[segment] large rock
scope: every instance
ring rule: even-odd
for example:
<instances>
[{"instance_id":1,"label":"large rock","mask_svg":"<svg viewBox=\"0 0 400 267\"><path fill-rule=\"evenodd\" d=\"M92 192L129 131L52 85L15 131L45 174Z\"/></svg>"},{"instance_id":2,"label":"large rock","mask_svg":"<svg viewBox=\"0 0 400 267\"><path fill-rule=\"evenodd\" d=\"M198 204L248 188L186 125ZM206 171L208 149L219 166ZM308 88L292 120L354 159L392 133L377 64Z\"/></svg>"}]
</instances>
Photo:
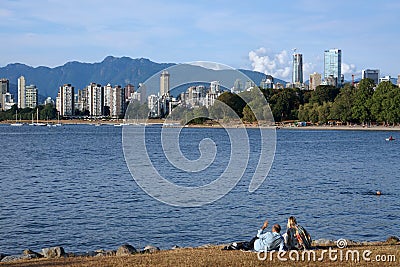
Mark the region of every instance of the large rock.
<instances>
[{"instance_id":1,"label":"large rock","mask_svg":"<svg viewBox=\"0 0 400 267\"><path fill-rule=\"evenodd\" d=\"M132 246L128 244L126 244L121 246L117 249L116 256L124 256L133 254L137 253L137 250Z\"/></svg>"},{"instance_id":2,"label":"large rock","mask_svg":"<svg viewBox=\"0 0 400 267\"><path fill-rule=\"evenodd\" d=\"M161 250L160 249L160 248L153 246L149 245L145 247L142 251L142 253L153 253Z\"/></svg>"},{"instance_id":3,"label":"large rock","mask_svg":"<svg viewBox=\"0 0 400 267\"><path fill-rule=\"evenodd\" d=\"M65 252L63 248L64 247L57 246L56 247L44 248L42 249L42 253L45 258L58 258L63 257L65 256Z\"/></svg>"},{"instance_id":4,"label":"large rock","mask_svg":"<svg viewBox=\"0 0 400 267\"><path fill-rule=\"evenodd\" d=\"M0 253L0 262L4 257L8 256L7 255Z\"/></svg>"},{"instance_id":5,"label":"large rock","mask_svg":"<svg viewBox=\"0 0 400 267\"><path fill-rule=\"evenodd\" d=\"M23 251L23 255L30 255L35 258L41 258L44 256L41 254L36 252L29 249L27 249Z\"/></svg>"},{"instance_id":6,"label":"large rock","mask_svg":"<svg viewBox=\"0 0 400 267\"><path fill-rule=\"evenodd\" d=\"M398 237L394 236L391 236L385 241L390 244L395 244L399 242L400 241Z\"/></svg>"},{"instance_id":7,"label":"large rock","mask_svg":"<svg viewBox=\"0 0 400 267\"><path fill-rule=\"evenodd\" d=\"M25 255L14 255L6 256L3 258L2 258L1 262L11 262L20 260L24 260L38 258L35 254L27 254Z\"/></svg>"}]
</instances>

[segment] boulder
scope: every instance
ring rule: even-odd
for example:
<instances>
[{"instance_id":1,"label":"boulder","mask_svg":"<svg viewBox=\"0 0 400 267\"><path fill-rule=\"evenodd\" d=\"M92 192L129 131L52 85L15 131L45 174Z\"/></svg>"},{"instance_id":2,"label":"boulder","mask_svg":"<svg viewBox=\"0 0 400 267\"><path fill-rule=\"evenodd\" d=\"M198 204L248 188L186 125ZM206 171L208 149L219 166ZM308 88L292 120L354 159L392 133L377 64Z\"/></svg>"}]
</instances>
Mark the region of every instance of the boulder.
<instances>
[{"instance_id":1,"label":"boulder","mask_svg":"<svg viewBox=\"0 0 400 267\"><path fill-rule=\"evenodd\" d=\"M116 256L122 256L131 255L137 253L137 250L132 246L128 244L126 244L121 246L117 249Z\"/></svg>"},{"instance_id":2,"label":"boulder","mask_svg":"<svg viewBox=\"0 0 400 267\"><path fill-rule=\"evenodd\" d=\"M29 249L27 249L23 251L23 255L30 255L36 258L41 258L44 256L41 254L36 252Z\"/></svg>"},{"instance_id":3,"label":"boulder","mask_svg":"<svg viewBox=\"0 0 400 267\"><path fill-rule=\"evenodd\" d=\"M142 251L142 253L153 253L161 250L160 249L160 248L153 246L149 245L145 247Z\"/></svg>"},{"instance_id":4,"label":"boulder","mask_svg":"<svg viewBox=\"0 0 400 267\"><path fill-rule=\"evenodd\" d=\"M398 237L394 236L391 236L385 241L390 244L395 244L399 242L400 241Z\"/></svg>"},{"instance_id":5,"label":"boulder","mask_svg":"<svg viewBox=\"0 0 400 267\"><path fill-rule=\"evenodd\" d=\"M0 262L4 257L8 256L7 255L0 253Z\"/></svg>"},{"instance_id":6,"label":"boulder","mask_svg":"<svg viewBox=\"0 0 400 267\"><path fill-rule=\"evenodd\" d=\"M42 253L45 258L58 258L63 257L65 256L65 252L63 248L64 247L57 246L56 247L44 248L42 249Z\"/></svg>"},{"instance_id":7,"label":"boulder","mask_svg":"<svg viewBox=\"0 0 400 267\"><path fill-rule=\"evenodd\" d=\"M95 253L96 253L95 257L106 256L114 256L116 255L116 251L114 250L106 250L100 249L102 250L96 250Z\"/></svg>"},{"instance_id":8,"label":"boulder","mask_svg":"<svg viewBox=\"0 0 400 267\"><path fill-rule=\"evenodd\" d=\"M12 255L6 256L3 258L2 258L1 262L11 262L21 260L26 260L36 258L38 257L34 254L28 254L26 255Z\"/></svg>"}]
</instances>

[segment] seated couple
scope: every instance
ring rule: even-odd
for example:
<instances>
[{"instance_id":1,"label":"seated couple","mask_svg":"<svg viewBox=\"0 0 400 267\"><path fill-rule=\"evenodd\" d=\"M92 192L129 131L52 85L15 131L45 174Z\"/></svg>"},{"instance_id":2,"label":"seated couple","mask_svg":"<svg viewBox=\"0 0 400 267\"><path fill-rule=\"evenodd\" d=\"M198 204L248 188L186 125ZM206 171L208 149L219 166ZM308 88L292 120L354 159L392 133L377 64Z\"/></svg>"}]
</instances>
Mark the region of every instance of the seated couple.
<instances>
[{"instance_id":1,"label":"seated couple","mask_svg":"<svg viewBox=\"0 0 400 267\"><path fill-rule=\"evenodd\" d=\"M241 249L245 250L266 251L270 251L277 250L281 251L288 250L292 250L311 249L311 238L308 233L302 226L298 225L295 217L292 216L288 218L287 230L283 237L280 233L281 229L279 224L273 225L271 232L263 232L268 226L268 220L266 220L257 234L250 242L234 243L224 249Z\"/></svg>"}]
</instances>

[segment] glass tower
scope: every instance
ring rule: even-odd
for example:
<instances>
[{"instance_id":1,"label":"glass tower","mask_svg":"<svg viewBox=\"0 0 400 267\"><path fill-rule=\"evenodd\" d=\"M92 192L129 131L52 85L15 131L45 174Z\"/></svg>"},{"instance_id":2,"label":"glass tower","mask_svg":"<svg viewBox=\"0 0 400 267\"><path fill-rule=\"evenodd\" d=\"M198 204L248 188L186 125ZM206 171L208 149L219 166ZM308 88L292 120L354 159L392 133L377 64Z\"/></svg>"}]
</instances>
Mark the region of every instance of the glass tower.
<instances>
[{"instance_id":1,"label":"glass tower","mask_svg":"<svg viewBox=\"0 0 400 267\"><path fill-rule=\"evenodd\" d=\"M331 77L335 78L337 87L341 87L341 59L342 55L340 49L331 49L329 50L325 50L324 55L324 78L325 80L331 76Z\"/></svg>"},{"instance_id":2,"label":"glass tower","mask_svg":"<svg viewBox=\"0 0 400 267\"><path fill-rule=\"evenodd\" d=\"M293 84L298 83L303 83L303 69L302 54L293 54L293 65L292 82Z\"/></svg>"}]
</instances>

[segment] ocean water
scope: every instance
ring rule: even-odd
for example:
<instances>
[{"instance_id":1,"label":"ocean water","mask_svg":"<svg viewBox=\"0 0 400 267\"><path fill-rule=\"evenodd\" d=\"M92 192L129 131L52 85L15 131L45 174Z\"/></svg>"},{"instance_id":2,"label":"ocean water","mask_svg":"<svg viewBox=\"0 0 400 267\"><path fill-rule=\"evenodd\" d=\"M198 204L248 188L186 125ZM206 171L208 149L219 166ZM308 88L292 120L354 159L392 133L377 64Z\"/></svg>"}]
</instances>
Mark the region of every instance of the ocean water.
<instances>
[{"instance_id":1,"label":"ocean water","mask_svg":"<svg viewBox=\"0 0 400 267\"><path fill-rule=\"evenodd\" d=\"M398 234L400 227L400 167L398 163L400 154L400 132L378 131L326 131L304 130L278 130L275 158L266 180L255 192L249 193L248 188L257 159L259 134L255 129L248 129L251 152L249 164L242 178L233 190L219 200L203 206L190 208L171 206L158 201L149 196L140 188L132 177L126 164L122 147L122 128L110 126L76 125L66 125L62 127L15 127L0 125L0 182L0 253L18 253L27 248L38 250L44 247L62 245L66 251L81 252L98 249L115 249L126 242L139 249L150 244L166 249L176 246L197 246L210 243L218 244L251 239L267 217L272 223L280 223L284 230L288 216L294 215L314 238L365 240L384 240L389 236ZM231 148L225 129L183 128L179 140L182 153L189 159L197 159L200 154L198 146L201 139L211 138L217 145L215 161L201 174L183 172L166 163L159 145L160 126L153 126L146 129L149 156L156 165L158 171L166 173L170 180L181 185L203 185L209 183L222 172L229 160ZM384 140L391 134L398 139L390 143ZM378 190L384 192L380 197L373 194Z\"/></svg>"}]
</instances>

